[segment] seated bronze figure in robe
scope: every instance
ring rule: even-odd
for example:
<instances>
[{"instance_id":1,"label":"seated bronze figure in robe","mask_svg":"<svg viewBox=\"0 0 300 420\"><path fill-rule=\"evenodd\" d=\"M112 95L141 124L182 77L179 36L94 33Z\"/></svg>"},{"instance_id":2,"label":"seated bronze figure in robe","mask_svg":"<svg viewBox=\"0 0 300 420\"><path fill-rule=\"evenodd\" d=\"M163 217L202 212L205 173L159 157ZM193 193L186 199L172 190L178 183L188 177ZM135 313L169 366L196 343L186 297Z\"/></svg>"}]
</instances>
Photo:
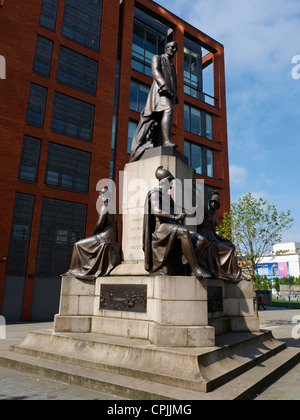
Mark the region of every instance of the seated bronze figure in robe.
<instances>
[{"instance_id":1,"label":"seated bronze figure in robe","mask_svg":"<svg viewBox=\"0 0 300 420\"><path fill-rule=\"evenodd\" d=\"M99 196L104 203L100 211L98 221L94 229L92 237L81 240L74 244L70 270L65 274L75 276L77 279L91 281L101 276L108 276L113 269L121 263L121 250L117 240L117 222L118 216L115 210L109 203L109 193L107 187L99 192Z\"/></svg>"},{"instance_id":2,"label":"seated bronze figure in robe","mask_svg":"<svg viewBox=\"0 0 300 420\"><path fill-rule=\"evenodd\" d=\"M145 255L145 268L148 272L172 275L184 275L181 271L182 261L182 257L184 256L190 267L192 275L196 276L198 279L210 277L210 274L200 267L197 261L194 248L192 242L190 230L183 226L183 222L186 217L184 213L176 215L174 210L175 204L172 198L167 192L172 188L170 183L175 179L170 172L162 167L159 167L156 172L156 177L160 182L159 188L155 188L148 193L145 205L144 227L143 240L143 248ZM209 241L196 234L197 238L197 246L199 250L207 247Z\"/></svg>"},{"instance_id":3,"label":"seated bronze figure in robe","mask_svg":"<svg viewBox=\"0 0 300 420\"><path fill-rule=\"evenodd\" d=\"M219 236L216 231L218 224L218 220L215 213L220 207L220 195L218 191L215 192L209 203L209 210L205 209L204 221L197 229L198 233L209 241L209 246L206 250L204 256L206 269L210 271L216 279L217 278L230 282L237 283L243 280L241 268L239 267L235 247L230 241ZM201 256L201 261L203 261L203 254L200 249L196 254Z\"/></svg>"}]
</instances>

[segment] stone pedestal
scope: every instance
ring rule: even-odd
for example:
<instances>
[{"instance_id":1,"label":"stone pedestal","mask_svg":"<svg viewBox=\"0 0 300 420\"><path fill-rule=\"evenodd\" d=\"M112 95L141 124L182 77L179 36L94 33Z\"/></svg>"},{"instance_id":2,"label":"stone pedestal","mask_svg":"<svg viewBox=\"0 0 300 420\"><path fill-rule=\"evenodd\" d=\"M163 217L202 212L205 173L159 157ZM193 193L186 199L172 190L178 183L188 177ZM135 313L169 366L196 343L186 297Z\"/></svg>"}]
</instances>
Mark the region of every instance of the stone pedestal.
<instances>
[{"instance_id":1,"label":"stone pedestal","mask_svg":"<svg viewBox=\"0 0 300 420\"><path fill-rule=\"evenodd\" d=\"M62 287L60 309L59 314L55 318L54 332L93 333L114 336L143 339L148 341L158 347L211 347L215 345L215 336L229 331L238 332L259 332L259 320L254 316L253 307L253 296L250 283L246 282L236 285L226 284L222 281L207 279L200 282L194 277L150 276L140 276L100 278L90 283L85 283L70 276L65 276L62 280ZM222 299L222 310L209 313L209 297L210 288L220 288ZM118 294L116 286L122 286L122 291Z\"/></svg>"}]
</instances>

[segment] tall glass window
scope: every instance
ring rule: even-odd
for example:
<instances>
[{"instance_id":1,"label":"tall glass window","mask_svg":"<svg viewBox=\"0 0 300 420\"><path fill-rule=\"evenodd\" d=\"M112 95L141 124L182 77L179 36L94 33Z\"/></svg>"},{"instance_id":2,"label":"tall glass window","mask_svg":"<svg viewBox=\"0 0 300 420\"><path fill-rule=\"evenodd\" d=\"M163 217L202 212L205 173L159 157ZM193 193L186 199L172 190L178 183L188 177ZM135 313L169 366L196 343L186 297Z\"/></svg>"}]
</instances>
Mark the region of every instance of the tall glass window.
<instances>
[{"instance_id":1,"label":"tall glass window","mask_svg":"<svg viewBox=\"0 0 300 420\"><path fill-rule=\"evenodd\" d=\"M81 54L71 50L61 45L60 49L58 65L57 76L57 80L60 82L93 95L97 94L96 93L97 80L98 68L98 62L92 59Z\"/></svg>"},{"instance_id":2,"label":"tall glass window","mask_svg":"<svg viewBox=\"0 0 300 420\"><path fill-rule=\"evenodd\" d=\"M39 139L27 136L24 136L23 143L22 153L19 171L19 179L23 181L32 182L36 183L37 179L38 171L40 154L41 140Z\"/></svg>"},{"instance_id":3,"label":"tall glass window","mask_svg":"<svg viewBox=\"0 0 300 420\"><path fill-rule=\"evenodd\" d=\"M204 111L186 104L184 106L184 129L189 132L206 138L211 140L213 139L212 124L212 115Z\"/></svg>"},{"instance_id":4,"label":"tall glass window","mask_svg":"<svg viewBox=\"0 0 300 420\"><path fill-rule=\"evenodd\" d=\"M199 94L201 90L201 79L202 81L201 74L201 54L191 51L189 48L185 47L184 50L184 92L196 98L200 99Z\"/></svg>"},{"instance_id":5,"label":"tall glass window","mask_svg":"<svg viewBox=\"0 0 300 420\"><path fill-rule=\"evenodd\" d=\"M6 274L9 275L25 276L26 274L28 253L29 249L33 211L35 198L34 196L21 193L16 193L15 205L12 226L10 241L9 252L7 262L7 269Z\"/></svg>"},{"instance_id":6,"label":"tall glass window","mask_svg":"<svg viewBox=\"0 0 300 420\"><path fill-rule=\"evenodd\" d=\"M43 76L48 77L49 77L50 73L51 64L53 47L53 41L50 40L39 35L38 35L37 39L35 55L33 69L34 72Z\"/></svg>"},{"instance_id":7,"label":"tall glass window","mask_svg":"<svg viewBox=\"0 0 300 420\"><path fill-rule=\"evenodd\" d=\"M214 176L213 165L213 151L209 149L207 149L206 152L206 159L207 175L208 177L212 177Z\"/></svg>"},{"instance_id":8,"label":"tall glass window","mask_svg":"<svg viewBox=\"0 0 300 420\"><path fill-rule=\"evenodd\" d=\"M40 25L52 31L55 31L57 14L58 4L58 0L42 0L42 4L40 18Z\"/></svg>"},{"instance_id":9,"label":"tall glass window","mask_svg":"<svg viewBox=\"0 0 300 420\"><path fill-rule=\"evenodd\" d=\"M121 65L119 60L117 60L116 76L115 81L114 109L113 120L112 129L111 150L110 169L110 173L109 178L114 181L115 174L116 156L116 152L117 130L118 117L119 99L120 77L120 65Z\"/></svg>"},{"instance_id":10,"label":"tall glass window","mask_svg":"<svg viewBox=\"0 0 300 420\"><path fill-rule=\"evenodd\" d=\"M52 143L49 144L48 158L45 182L46 185L79 192L87 193L89 189L90 157L90 153L64 146Z\"/></svg>"},{"instance_id":11,"label":"tall glass window","mask_svg":"<svg viewBox=\"0 0 300 420\"><path fill-rule=\"evenodd\" d=\"M85 237L86 209L86 205L59 200L44 198L43 203L42 214L38 246L36 266L36 276L49 278L55 276L60 275L68 270L72 254L73 244L79 240Z\"/></svg>"},{"instance_id":12,"label":"tall glass window","mask_svg":"<svg viewBox=\"0 0 300 420\"><path fill-rule=\"evenodd\" d=\"M184 152L185 156L189 158L189 165L195 169L197 174L204 175L210 177L214 177L214 173L213 164L214 166L213 157L213 152L212 150L198 144L187 141L185 141L184 148Z\"/></svg>"},{"instance_id":13,"label":"tall glass window","mask_svg":"<svg viewBox=\"0 0 300 420\"><path fill-rule=\"evenodd\" d=\"M102 7L102 0L84 0L84 7L82 0L66 0L65 5L64 15L62 29L62 35L72 40L77 43L95 51L99 51Z\"/></svg>"},{"instance_id":14,"label":"tall glass window","mask_svg":"<svg viewBox=\"0 0 300 420\"><path fill-rule=\"evenodd\" d=\"M184 126L185 130L200 136L202 131L201 117L201 113L200 109L195 108L185 104L184 107L184 117L185 115L184 122L185 122Z\"/></svg>"},{"instance_id":15,"label":"tall glass window","mask_svg":"<svg viewBox=\"0 0 300 420\"><path fill-rule=\"evenodd\" d=\"M46 106L47 94L47 88L32 83L31 85L28 104L26 122L27 124L39 127L43 127L44 123L45 110Z\"/></svg>"},{"instance_id":16,"label":"tall glass window","mask_svg":"<svg viewBox=\"0 0 300 420\"><path fill-rule=\"evenodd\" d=\"M164 53L166 41L166 35L163 34L153 29L142 22L136 19L135 19L134 23L133 34L132 57L132 68L136 70L146 74L150 76L152 75L151 66L151 61L154 55Z\"/></svg>"},{"instance_id":17,"label":"tall glass window","mask_svg":"<svg viewBox=\"0 0 300 420\"><path fill-rule=\"evenodd\" d=\"M68 96L55 92L54 99L52 120L51 127L52 131L71 137L80 139L81 140L91 142L93 137L94 106L90 104Z\"/></svg>"},{"instance_id":18,"label":"tall glass window","mask_svg":"<svg viewBox=\"0 0 300 420\"><path fill-rule=\"evenodd\" d=\"M131 81L130 100L130 109L135 111L141 113L145 107L150 89L150 88L133 80Z\"/></svg>"},{"instance_id":19,"label":"tall glass window","mask_svg":"<svg viewBox=\"0 0 300 420\"><path fill-rule=\"evenodd\" d=\"M131 150L132 142L134 136L138 125L139 124L133 121L129 121L128 130L128 140L127 153L130 154L131 154Z\"/></svg>"},{"instance_id":20,"label":"tall glass window","mask_svg":"<svg viewBox=\"0 0 300 420\"><path fill-rule=\"evenodd\" d=\"M206 138L212 140L213 138L212 120L212 115L207 113L206 114Z\"/></svg>"}]
</instances>

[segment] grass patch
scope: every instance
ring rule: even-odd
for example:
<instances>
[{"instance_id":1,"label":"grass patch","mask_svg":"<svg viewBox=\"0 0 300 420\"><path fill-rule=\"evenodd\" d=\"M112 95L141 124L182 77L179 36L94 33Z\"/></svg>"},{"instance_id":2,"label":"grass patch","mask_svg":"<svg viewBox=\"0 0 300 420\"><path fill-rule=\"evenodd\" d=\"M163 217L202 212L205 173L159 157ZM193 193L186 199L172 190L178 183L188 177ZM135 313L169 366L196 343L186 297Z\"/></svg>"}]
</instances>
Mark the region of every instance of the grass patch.
<instances>
[{"instance_id":1,"label":"grass patch","mask_svg":"<svg viewBox=\"0 0 300 420\"><path fill-rule=\"evenodd\" d=\"M300 302L298 301L291 301L291 302L283 300L273 300L272 302L272 306L277 307L282 307L296 309L300 309Z\"/></svg>"}]
</instances>

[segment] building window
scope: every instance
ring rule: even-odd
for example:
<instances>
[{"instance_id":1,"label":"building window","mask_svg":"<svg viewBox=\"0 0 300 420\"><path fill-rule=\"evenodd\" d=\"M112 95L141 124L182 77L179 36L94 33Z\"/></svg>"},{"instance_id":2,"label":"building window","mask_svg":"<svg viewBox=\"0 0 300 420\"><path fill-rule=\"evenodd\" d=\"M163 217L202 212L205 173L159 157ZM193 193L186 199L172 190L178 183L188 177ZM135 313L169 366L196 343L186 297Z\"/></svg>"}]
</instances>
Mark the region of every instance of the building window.
<instances>
[{"instance_id":1,"label":"building window","mask_svg":"<svg viewBox=\"0 0 300 420\"><path fill-rule=\"evenodd\" d=\"M198 144L187 141L185 141L184 146L184 152L185 156L189 158L189 165L195 169L197 174L207 176L213 178L214 174L213 165L213 152L212 150Z\"/></svg>"},{"instance_id":2,"label":"building window","mask_svg":"<svg viewBox=\"0 0 300 420\"><path fill-rule=\"evenodd\" d=\"M71 97L55 92L51 128L54 132L85 141L90 142L92 141L93 133L94 107L93 105L87 103Z\"/></svg>"},{"instance_id":3,"label":"building window","mask_svg":"<svg viewBox=\"0 0 300 420\"><path fill-rule=\"evenodd\" d=\"M58 65L57 76L57 81L65 84L88 93L94 95L96 94L97 79L98 69L98 62L90 58L69 49L65 47L61 46L60 49Z\"/></svg>"},{"instance_id":4,"label":"building window","mask_svg":"<svg viewBox=\"0 0 300 420\"><path fill-rule=\"evenodd\" d=\"M205 112L206 122L205 133L205 137L210 140L214 139L213 138L212 118L212 115L208 113Z\"/></svg>"},{"instance_id":5,"label":"building window","mask_svg":"<svg viewBox=\"0 0 300 420\"><path fill-rule=\"evenodd\" d=\"M44 198L43 203L41 223L38 246L36 270L36 276L45 277L52 277L60 275L68 270L72 254L73 244L79 240L85 237L86 209L86 205L46 198Z\"/></svg>"},{"instance_id":6,"label":"building window","mask_svg":"<svg viewBox=\"0 0 300 420\"><path fill-rule=\"evenodd\" d=\"M31 85L28 104L26 122L27 124L39 127L43 127L44 123L45 110L46 106L47 94L47 88L37 85L32 83Z\"/></svg>"},{"instance_id":7,"label":"building window","mask_svg":"<svg viewBox=\"0 0 300 420\"><path fill-rule=\"evenodd\" d=\"M144 110L147 100L150 89L150 88L133 80L131 81L130 100L130 109L137 112L141 113Z\"/></svg>"},{"instance_id":8,"label":"building window","mask_svg":"<svg viewBox=\"0 0 300 420\"><path fill-rule=\"evenodd\" d=\"M52 143L49 143L48 158L45 181L46 185L55 187L84 193L88 193L89 187L90 159L90 153L64 146Z\"/></svg>"},{"instance_id":9,"label":"building window","mask_svg":"<svg viewBox=\"0 0 300 420\"><path fill-rule=\"evenodd\" d=\"M65 5L64 15L62 29L62 35L70 39L79 44L89 48L95 51L99 51L102 8L102 0L84 0L84 8L82 0L66 0Z\"/></svg>"},{"instance_id":10,"label":"building window","mask_svg":"<svg viewBox=\"0 0 300 420\"><path fill-rule=\"evenodd\" d=\"M128 132L128 140L127 153L130 154L131 154L131 148L133 139L138 125L138 123L133 121L129 121Z\"/></svg>"},{"instance_id":11,"label":"building window","mask_svg":"<svg viewBox=\"0 0 300 420\"><path fill-rule=\"evenodd\" d=\"M206 162L207 176L213 178L214 174L213 165L213 151L210 149L206 149Z\"/></svg>"},{"instance_id":12,"label":"building window","mask_svg":"<svg viewBox=\"0 0 300 420\"><path fill-rule=\"evenodd\" d=\"M111 149L110 168L110 172L109 179L114 180L115 173L116 157L116 151L117 131L118 117L119 103L119 99L120 77L120 67L121 65L119 60L117 60L116 74L115 81L114 104L114 108L113 121L112 128Z\"/></svg>"},{"instance_id":13,"label":"building window","mask_svg":"<svg viewBox=\"0 0 300 420\"><path fill-rule=\"evenodd\" d=\"M213 139L212 126L212 115L204 111L186 104L184 106L184 129L189 132L206 138L211 140Z\"/></svg>"},{"instance_id":14,"label":"building window","mask_svg":"<svg viewBox=\"0 0 300 420\"><path fill-rule=\"evenodd\" d=\"M26 275L28 254L31 232L31 228L35 196L19 193L16 194L14 211L8 257L6 275L24 276Z\"/></svg>"},{"instance_id":15,"label":"building window","mask_svg":"<svg viewBox=\"0 0 300 420\"><path fill-rule=\"evenodd\" d=\"M31 182L36 183L37 181L38 170L40 153L41 141L40 139L35 138L27 136L24 136L20 167L19 170L19 179L23 181Z\"/></svg>"},{"instance_id":16,"label":"building window","mask_svg":"<svg viewBox=\"0 0 300 420\"><path fill-rule=\"evenodd\" d=\"M42 4L40 18L40 25L52 31L55 31L56 22L58 5L58 0L42 0Z\"/></svg>"},{"instance_id":17,"label":"building window","mask_svg":"<svg viewBox=\"0 0 300 420\"><path fill-rule=\"evenodd\" d=\"M154 55L164 53L166 41L166 35L163 34L151 28L147 25L140 21L136 19L134 21L133 35L132 56L132 68L138 71L146 74L152 76L151 66L151 62Z\"/></svg>"},{"instance_id":18,"label":"building window","mask_svg":"<svg viewBox=\"0 0 300 420\"><path fill-rule=\"evenodd\" d=\"M204 98L201 100L203 100L207 103L215 107L218 101L214 96L214 63L211 52L202 48L203 63L202 66L202 76L203 94Z\"/></svg>"},{"instance_id":19,"label":"building window","mask_svg":"<svg viewBox=\"0 0 300 420\"><path fill-rule=\"evenodd\" d=\"M185 46L184 51L184 91L185 93L198 99L203 99L202 88L202 65L201 50L200 46L198 52L193 51Z\"/></svg>"},{"instance_id":20,"label":"building window","mask_svg":"<svg viewBox=\"0 0 300 420\"><path fill-rule=\"evenodd\" d=\"M48 77L49 77L50 73L51 64L53 47L53 41L50 40L41 36L38 36L37 39L35 55L33 69L34 72L43 76Z\"/></svg>"}]
</instances>

